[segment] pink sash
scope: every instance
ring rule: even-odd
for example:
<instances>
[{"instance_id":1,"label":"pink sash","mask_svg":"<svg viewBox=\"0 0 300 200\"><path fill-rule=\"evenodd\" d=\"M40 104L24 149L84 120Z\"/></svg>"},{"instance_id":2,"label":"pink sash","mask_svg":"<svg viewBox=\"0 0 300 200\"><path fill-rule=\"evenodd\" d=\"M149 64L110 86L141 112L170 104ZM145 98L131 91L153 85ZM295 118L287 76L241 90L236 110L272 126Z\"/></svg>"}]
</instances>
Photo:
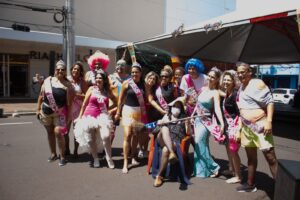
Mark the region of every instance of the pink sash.
<instances>
[{"instance_id":1,"label":"pink sash","mask_svg":"<svg viewBox=\"0 0 300 200\"><path fill-rule=\"evenodd\" d=\"M83 101L77 97L75 96L72 103L72 113L71 111L72 120L75 120L79 115L80 111Z\"/></svg>"},{"instance_id":2,"label":"pink sash","mask_svg":"<svg viewBox=\"0 0 300 200\"><path fill-rule=\"evenodd\" d=\"M96 97L99 104L99 108L101 113L108 113L107 106L107 97L101 94L101 92L100 92L98 87L96 86L94 86L93 91L95 95L95 97Z\"/></svg>"},{"instance_id":3,"label":"pink sash","mask_svg":"<svg viewBox=\"0 0 300 200\"><path fill-rule=\"evenodd\" d=\"M196 91L196 89L192 80L189 74L185 77L185 78L188 88L189 89L185 92L188 94L189 98L192 98L195 102L197 101L198 93L200 93L201 89L200 91ZM188 102L187 106L187 110L188 114L192 114L193 111L195 107L195 104L189 104Z\"/></svg>"},{"instance_id":4,"label":"pink sash","mask_svg":"<svg viewBox=\"0 0 300 200\"><path fill-rule=\"evenodd\" d=\"M236 135L239 131L239 117L238 115L234 118L231 117L225 107L226 96L223 101L223 109L224 117L226 121L228 126L227 130L228 134L229 145L229 149L233 152L237 152L239 148L239 142L236 141Z\"/></svg>"},{"instance_id":5,"label":"pink sash","mask_svg":"<svg viewBox=\"0 0 300 200\"><path fill-rule=\"evenodd\" d=\"M254 123L248 120L241 116L240 117L240 118L243 124L244 125L251 129L253 132L258 133L263 133L264 129L265 128L261 126L256 123ZM242 89L242 86L240 86L239 90L238 90L236 98L236 102L239 102L240 98L240 93ZM263 117L267 115L265 114L265 115ZM266 113L266 111L264 112Z\"/></svg>"},{"instance_id":6,"label":"pink sash","mask_svg":"<svg viewBox=\"0 0 300 200\"><path fill-rule=\"evenodd\" d=\"M167 111L168 107L168 105L162 94L162 91L160 86L158 86L156 90L156 96L159 102L161 107L166 111Z\"/></svg>"},{"instance_id":7,"label":"pink sash","mask_svg":"<svg viewBox=\"0 0 300 200\"><path fill-rule=\"evenodd\" d=\"M49 102L49 105L52 110L56 113L58 114L59 122L59 123L61 127L59 130L60 134L63 135L67 134L68 131L67 126L67 110L66 106L62 107L63 108L58 108L58 107L55 101L52 91L51 80L52 78L50 77L46 79L44 83L45 85L45 94Z\"/></svg>"},{"instance_id":8,"label":"pink sash","mask_svg":"<svg viewBox=\"0 0 300 200\"><path fill-rule=\"evenodd\" d=\"M234 138L235 135L238 130L239 115L238 117L238 115L233 119L229 114L225 107L225 104L226 98L225 96L223 103L223 110L225 119L228 125L228 133L229 139L230 139Z\"/></svg>"},{"instance_id":9,"label":"pink sash","mask_svg":"<svg viewBox=\"0 0 300 200\"><path fill-rule=\"evenodd\" d=\"M197 113L200 117L201 122L209 131L214 137L216 141L220 142L224 142L225 138L225 135L221 133L221 130L218 124L215 116L213 114L212 117L209 117L203 114L208 113L210 113L210 111L203 106L199 101L197 104Z\"/></svg>"},{"instance_id":10,"label":"pink sash","mask_svg":"<svg viewBox=\"0 0 300 200\"><path fill-rule=\"evenodd\" d=\"M75 95L72 103L72 107L71 114L72 120L75 120L79 115L80 111L83 101L83 100L76 96ZM69 79L71 82L74 88L76 88L76 86L75 82L72 78L71 76ZM81 91L82 80L80 80L80 85L79 83L80 91Z\"/></svg>"},{"instance_id":11,"label":"pink sash","mask_svg":"<svg viewBox=\"0 0 300 200\"><path fill-rule=\"evenodd\" d=\"M138 87L133 80L134 79L129 79L128 84L130 85L137 97L138 101L140 105L141 113L141 120L143 123L147 123L147 116L145 104L143 95L141 91Z\"/></svg>"}]
</instances>

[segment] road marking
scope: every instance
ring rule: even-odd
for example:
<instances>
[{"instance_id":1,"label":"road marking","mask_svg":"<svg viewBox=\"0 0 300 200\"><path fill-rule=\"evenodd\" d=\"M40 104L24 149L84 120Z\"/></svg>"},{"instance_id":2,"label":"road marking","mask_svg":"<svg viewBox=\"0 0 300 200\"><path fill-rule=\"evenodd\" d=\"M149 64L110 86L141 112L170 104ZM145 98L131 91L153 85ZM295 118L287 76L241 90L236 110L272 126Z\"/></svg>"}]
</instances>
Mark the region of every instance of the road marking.
<instances>
[{"instance_id":1,"label":"road marking","mask_svg":"<svg viewBox=\"0 0 300 200\"><path fill-rule=\"evenodd\" d=\"M18 122L14 123L0 123L0 126L11 125L20 125L27 124L31 124L34 122Z\"/></svg>"}]
</instances>

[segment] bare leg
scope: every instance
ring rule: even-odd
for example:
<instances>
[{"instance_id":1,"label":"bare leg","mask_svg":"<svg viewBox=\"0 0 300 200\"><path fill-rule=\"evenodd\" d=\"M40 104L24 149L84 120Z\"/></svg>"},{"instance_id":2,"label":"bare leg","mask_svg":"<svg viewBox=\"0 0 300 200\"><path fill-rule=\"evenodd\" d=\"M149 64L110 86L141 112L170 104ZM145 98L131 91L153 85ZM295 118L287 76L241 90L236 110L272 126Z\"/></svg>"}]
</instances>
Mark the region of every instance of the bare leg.
<instances>
[{"instance_id":1,"label":"bare leg","mask_svg":"<svg viewBox=\"0 0 300 200\"><path fill-rule=\"evenodd\" d=\"M49 158L53 158L57 156L56 151L56 143L54 129L53 125L49 125L51 126L43 126L45 127L47 132L48 142L51 154L51 157Z\"/></svg>"},{"instance_id":2,"label":"bare leg","mask_svg":"<svg viewBox=\"0 0 300 200\"><path fill-rule=\"evenodd\" d=\"M234 170L235 177L236 177L240 178L238 179L241 180L240 165L241 162L240 159L238 152L234 153L232 152L231 154L233 166L233 170Z\"/></svg>"},{"instance_id":3,"label":"bare leg","mask_svg":"<svg viewBox=\"0 0 300 200\"><path fill-rule=\"evenodd\" d=\"M124 133L123 150L123 156L124 160L122 172L124 173L128 173L128 158L130 147L132 135L132 132L131 127L126 126L125 128L124 126Z\"/></svg>"},{"instance_id":4,"label":"bare leg","mask_svg":"<svg viewBox=\"0 0 300 200\"><path fill-rule=\"evenodd\" d=\"M172 141L170 135L169 128L168 128L165 126L164 125L161 129L160 134L159 132L158 139L159 143L163 146L165 145L170 153L174 153Z\"/></svg>"},{"instance_id":5,"label":"bare leg","mask_svg":"<svg viewBox=\"0 0 300 200\"><path fill-rule=\"evenodd\" d=\"M263 153L269 165L270 169L271 172L274 180L276 179L278 164L274 148L272 148L268 151L263 151Z\"/></svg>"},{"instance_id":6,"label":"bare leg","mask_svg":"<svg viewBox=\"0 0 300 200\"><path fill-rule=\"evenodd\" d=\"M76 159L78 155L78 153L79 143L77 142L75 136L74 139L74 147L73 154ZM75 124L73 121L73 132L74 134L74 130ZM70 130L71 126L70 126L68 130Z\"/></svg>"},{"instance_id":7,"label":"bare leg","mask_svg":"<svg viewBox=\"0 0 300 200\"><path fill-rule=\"evenodd\" d=\"M110 134L110 138L111 146L113 142L115 137L116 130L116 126L114 126L113 128L113 132Z\"/></svg>"},{"instance_id":8,"label":"bare leg","mask_svg":"<svg viewBox=\"0 0 300 200\"><path fill-rule=\"evenodd\" d=\"M162 126L160 133L158 135L158 142L159 142L161 146L166 146L166 147L170 153L169 158L168 158L170 163L173 164L178 161L178 159L175 153L174 153L172 140L171 139L169 129L168 127L164 126L163 128Z\"/></svg>"},{"instance_id":9,"label":"bare leg","mask_svg":"<svg viewBox=\"0 0 300 200\"><path fill-rule=\"evenodd\" d=\"M96 134L97 130L95 129L91 129L90 131L91 137L91 141L89 142L90 150L91 154L94 159L97 158L98 158L97 148L96 139Z\"/></svg>"},{"instance_id":10,"label":"bare leg","mask_svg":"<svg viewBox=\"0 0 300 200\"><path fill-rule=\"evenodd\" d=\"M62 136L59 132L60 127L55 127L54 131L56 136L57 141L60 154L60 160L64 160L65 158L65 140L64 136Z\"/></svg>"},{"instance_id":11,"label":"bare leg","mask_svg":"<svg viewBox=\"0 0 300 200\"><path fill-rule=\"evenodd\" d=\"M133 134L132 136L131 145L131 156L132 160L131 164L134 165L138 165L139 163L136 158L137 158L137 152L138 140L138 136L137 134Z\"/></svg>"},{"instance_id":12,"label":"bare leg","mask_svg":"<svg viewBox=\"0 0 300 200\"><path fill-rule=\"evenodd\" d=\"M65 144L65 155L70 155L69 139L69 134L71 125L71 121L68 125L68 132L65 136L64 134Z\"/></svg>"},{"instance_id":13,"label":"bare leg","mask_svg":"<svg viewBox=\"0 0 300 200\"><path fill-rule=\"evenodd\" d=\"M142 150L143 156L141 157L145 156L144 154L148 149L148 144L149 140L148 133L146 131L142 131L144 132L138 134L138 141L140 149L141 152Z\"/></svg>"},{"instance_id":14,"label":"bare leg","mask_svg":"<svg viewBox=\"0 0 300 200\"><path fill-rule=\"evenodd\" d=\"M255 147L247 147L245 148L248 160L248 176L247 183L252 186L255 183L254 178L255 180L255 175L257 167L257 148Z\"/></svg>"},{"instance_id":15,"label":"bare leg","mask_svg":"<svg viewBox=\"0 0 300 200\"><path fill-rule=\"evenodd\" d=\"M74 151L73 152L74 156L78 156L78 152L79 144L74 137Z\"/></svg>"},{"instance_id":16,"label":"bare leg","mask_svg":"<svg viewBox=\"0 0 300 200\"><path fill-rule=\"evenodd\" d=\"M231 152L229 148L229 144L226 145L226 150L228 158L229 164L229 171L233 173L234 172L233 167L234 169L233 164L233 160Z\"/></svg>"},{"instance_id":17,"label":"bare leg","mask_svg":"<svg viewBox=\"0 0 300 200\"><path fill-rule=\"evenodd\" d=\"M240 158L238 152L231 152L230 150L230 156L232 160L232 164L234 175L235 176L227 180L226 181L226 182L232 184L236 183L240 183L242 179L241 177L240 168L240 161L241 163Z\"/></svg>"},{"instance_id":18,"label":"bare leg","mask_svg":"<svg viewBox=\"0 0 300 200\"><path fill-rule=\"evenodd\" d=\"M103 128L100 130L100 134L103 142L104 149L106 154L106 158L109 168L113 168L112 169L115 167L113 162L112 159L112 154L111 143L110 130L107 128Z\"/></svg>"},{"instance_id":19,"label":"bare leg","mask_svg":"<svg viewBox=\"0 0 300 200\"><path fill-rule=\"evenodd\" d=\"M157 176L156 177L155 181L154 182L154 187L158 187L162 185L163 183L163 179L162 175L168 164L170 154L169 156L169 153L168 148L165 146L163 146L162 150L162 154L160 168Z\"/></svg>"},{"instance_id":20,"label":"bare leg","mask_svg":"<svg viewBox=\"0 0 300 200\"><path fill-rule=\"evenodd\" d=\"M164 146L162 150L163 151L161 159L161 163L160 168L158 174L158 176L162 176L163 171L165 170L168 164L169 152L166 146Z\"/></svg>"}]
</instances>

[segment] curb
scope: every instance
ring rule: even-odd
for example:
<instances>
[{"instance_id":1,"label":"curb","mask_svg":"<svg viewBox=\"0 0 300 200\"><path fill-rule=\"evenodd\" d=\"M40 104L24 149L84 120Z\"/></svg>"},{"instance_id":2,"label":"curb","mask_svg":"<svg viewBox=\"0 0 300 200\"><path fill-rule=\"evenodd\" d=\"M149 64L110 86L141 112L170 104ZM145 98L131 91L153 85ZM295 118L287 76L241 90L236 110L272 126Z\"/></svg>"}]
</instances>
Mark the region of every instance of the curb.
<instances>
[{"instance_id":1,"label":"curb","mask_svg":"<svg viewBox=\"0 0 300 200\"><path fill-rule=\"evenodd\" d=\"M0 118L3 117L12 117L27 116L34 115L37 113L34 111L15 111L17 112L3 113L2 117L1 115Z\"/></svg>"}]
</instances>

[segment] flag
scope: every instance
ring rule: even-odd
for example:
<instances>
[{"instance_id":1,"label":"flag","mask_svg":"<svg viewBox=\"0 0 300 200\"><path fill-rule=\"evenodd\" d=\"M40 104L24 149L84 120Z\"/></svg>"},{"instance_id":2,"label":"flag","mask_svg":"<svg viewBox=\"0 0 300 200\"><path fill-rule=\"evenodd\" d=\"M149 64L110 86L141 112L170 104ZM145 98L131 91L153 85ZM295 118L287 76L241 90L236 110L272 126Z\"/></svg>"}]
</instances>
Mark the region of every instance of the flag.
<instances>
[{"instance_id":1,"label":"flag","mask_svg":"<svg viewBox=\"0 0 300 200\"><path fill-rule=\"evenodd\" d=\"M152 130L157 126L157 122L153 122L145 124L145 126L148 130Z\"/></svg>"}]
</instances>

